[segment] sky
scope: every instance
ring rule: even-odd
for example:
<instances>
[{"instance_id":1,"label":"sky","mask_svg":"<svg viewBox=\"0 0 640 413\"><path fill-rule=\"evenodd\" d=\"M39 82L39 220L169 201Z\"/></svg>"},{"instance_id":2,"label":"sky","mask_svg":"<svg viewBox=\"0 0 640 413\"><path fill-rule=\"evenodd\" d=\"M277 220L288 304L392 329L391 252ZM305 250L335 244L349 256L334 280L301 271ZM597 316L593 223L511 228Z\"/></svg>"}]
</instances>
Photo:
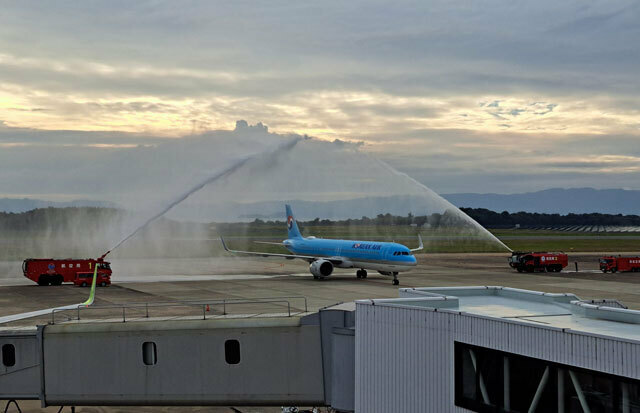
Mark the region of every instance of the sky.
<instances>
[{"instance_id":1,"label":"sky","mask_svg":"<svg viewBox=\"0 0 640 413\"><path fill-rule=\"evenodd\" d=\"M195 171L183 175L179 160L164 172L158 165L177 141L187 154L201 153L209 136L227 136L239 120L267 125L271 136L309 135L335 147L334 141L351 143L350 148L384 161L440 193L478 192L519 193L555 187L640 188L640 3L633 1L393 1L269 1L109 1L5 2L0 17L0 196L46 198L99 197L102 190L86 164L107 159L127 184L149 171L143 160L155 159L157 173L183 177L187 183ZM234 143L248 149L256 140L235 132Z\"/></svg>"}]
</instances>

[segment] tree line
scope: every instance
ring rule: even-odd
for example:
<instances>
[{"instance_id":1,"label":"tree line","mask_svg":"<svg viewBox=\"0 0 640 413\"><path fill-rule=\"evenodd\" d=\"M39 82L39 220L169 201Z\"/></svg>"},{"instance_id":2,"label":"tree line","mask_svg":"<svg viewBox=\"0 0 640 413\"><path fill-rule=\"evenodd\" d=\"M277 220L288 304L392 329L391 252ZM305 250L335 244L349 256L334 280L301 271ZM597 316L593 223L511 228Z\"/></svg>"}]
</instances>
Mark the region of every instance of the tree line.
<instances>
[{"instance_id":1,"label":"tree line","mask_svg":"<svg viewBox=\"0 0 640 413\"><path fill-rule=\"evenodd\" d=\"M535 227L542 226L549 227L572 226L640 226L640 216L636 215L589 213L578 214L570 213L565 215L557 214L547 214L523 212L510 213L506 211L501 212L497 212L482 208L461 208L461 210L485 227L492 228L510 228L519 225L522 227Z\"/></svg>"},{"instance_id":2,"label":"tree line","mask_svg":"<svg viewBox=\"0 0 640 413\"><path fill-rule=\"evenodd\" d=\"M93 232L112 225L121 225L128 213L122 209L95 207L78 207L58 208L50 207L19 213L10 213L0 212L0 234L8 234L17 233L29 235L35 235L47 232ZM640 215L618 215L594 213L584 214L547 214L523 212L511 213L506 211L497 212L481 208L461 208L462 211L486 228L511 228L517 225L523 227L600 225L605 226L640 226ZM414 215L409 213L405 216L398 216L387 213L371 217L364 216L358 219L331 220L318 218L299 222L306 227L323 226L412 226L423 228L436 228L461 227L468 223L467 218L456 210L451 209L443 212L426 215ZM231 229L241 227L264 228L284 225L284 221L266 221L257 218L253 222L223 223L215 224L220 229ZM182 230L187 226L202 226L208 224L199 224L178 222L167 219L162 219L153 226L161 226L169 233Z\"/></svg>"}]
</instances>

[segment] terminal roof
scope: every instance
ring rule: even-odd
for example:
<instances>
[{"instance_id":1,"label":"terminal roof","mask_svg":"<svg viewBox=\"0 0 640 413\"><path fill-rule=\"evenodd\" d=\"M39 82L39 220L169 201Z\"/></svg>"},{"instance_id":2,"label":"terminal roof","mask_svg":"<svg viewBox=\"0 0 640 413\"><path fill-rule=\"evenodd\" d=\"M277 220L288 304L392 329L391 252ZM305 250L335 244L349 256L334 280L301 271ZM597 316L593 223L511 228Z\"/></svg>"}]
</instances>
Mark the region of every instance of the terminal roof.
<instances>
[{"instance_id":1,"label":"terminal roof","mask_svg":"<svg viewBox=\"0 0 640 413\"><path fill-rule=\"evenodd\" d=\"M357 302L363 304L405 306L442 311L462 312L486 317L504 319L546 327L568 329L593 334L640 341L640 311L630 310L615 300L582 300L574 294L566 293L558 294L496 286L473 286L469 287L400 288L400 298L394 299L362 300Z\"/></svg>"}]
</instances>

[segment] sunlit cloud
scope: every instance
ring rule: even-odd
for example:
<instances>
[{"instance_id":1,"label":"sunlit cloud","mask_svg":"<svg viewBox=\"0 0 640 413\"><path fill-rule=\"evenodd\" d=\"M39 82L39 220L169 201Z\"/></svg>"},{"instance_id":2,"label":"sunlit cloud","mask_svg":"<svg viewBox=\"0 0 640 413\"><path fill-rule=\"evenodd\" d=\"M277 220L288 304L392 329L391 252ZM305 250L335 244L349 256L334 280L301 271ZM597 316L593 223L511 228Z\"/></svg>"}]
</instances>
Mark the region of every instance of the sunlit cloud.
<instances>
[{"instance_id":1,"label":"sunlit cloud","mask_svg":"<svg viewBox=\"0 0 640 413\"><path fill-rule=\"evenodd\" d=\"M491 133L506 131L535 134L542 133L589 134L640 133L640 112L633 107L618 107L612 99L595 97L590 102L558 96L537 97L529 99L509 96L457 96L451 99L404 96L358 91L327 91L294 93L280 99L249 98L220 95L199 98L169 99L156 96L109 96L55 93L39 90L32 90L16 85L0 84L0 116L9 126L45 129L91 130L112 130L174 136L182 136L210 129L229 127L238 118L257 120L268 119L272 129L278 132L292 132L312 135L327 139L344 138L368 140L367 136L383 131L401 134L412 130L429 129L459 129Z\"/></svg>"},{"instance_id":2,"label":"sunlit cloud","mask_svg":"<svg viewBox=\"0 0 640 413\"><path fill-rule=\"evenodd\" d=\"M184 3L178 9L173 2L91 3L61 11L59 4L22 2L4 5L0 20L0 132L0 148L6 153L64 146L67 152L134 150L139 146L232 129L238 119L265 123L273 133L311 135L327 141L348 142L412 174L438 190L483 190L510 191L548 185L547 177L554 174L564 186L637 186L640 127L640 82L637 76L640 5L630 0L619 2L569 0L561 3L545 0L522 7L477 3L398 1L393 6L367 1L343 2L328 0L319 13L316 6L276 1L267 3Z\"/></svg>"}]
</instances>

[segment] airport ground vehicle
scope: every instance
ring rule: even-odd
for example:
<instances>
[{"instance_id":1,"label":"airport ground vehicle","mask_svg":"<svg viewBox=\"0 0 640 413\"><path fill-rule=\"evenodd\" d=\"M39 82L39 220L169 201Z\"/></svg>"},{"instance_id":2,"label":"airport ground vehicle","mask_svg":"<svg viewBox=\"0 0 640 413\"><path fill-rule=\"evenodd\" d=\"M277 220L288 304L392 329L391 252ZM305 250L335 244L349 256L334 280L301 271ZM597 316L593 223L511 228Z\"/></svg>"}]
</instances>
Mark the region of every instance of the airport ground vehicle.
<instances>
[{"instance_id":1,"label":"airport ground vehicle","mask_svg":"<svg viewBox=\"0 0 640 413\"><path fill-rule=\"evenodd\" d=\"M47 259L36 259L31 258L24 260L22 268L24 276L28 278L42 286L51 285L60 285L64 282L75 282L77 278L78 273L83 273L90 272L92 275L96 265L98 266L98 271L99 277L102 277L106 285L110 284L110 278L112 273L109 262L104 261L101 259L55 259L51 258ZM97 284L100 285L100 279Z\"/></svg>"},{"instance_id":2,"label":"airport ground vehicle","mask_svg":"<svg viewBox=\"0 0 640 413\"><path fill-rule=\"evenodd\" d=\"M93 277L93 272L78 272L74 281L72 282L77 286L86 287L91 285ZM99 269L97 276L96 285L105 287L111 285L110 277L111 276Z\"/></svg>"},{"instance_id":3,"label":"airport ground vehicle","mask_svg":"<svg viewBox=\"0 0 640 413\"><path fill-rule=\"evenodd\" d=\"M532 272L536 271L559 272L568 265L568 257L565 253L545 252L519 252L517 251L512 253L512 255L508 260L510 267L514 268L519 272Z\"/></svg>"},{"instance_id":4,"label":"airport ground vehicle","mask_svg":"<svg viewBox=\"0 0 640 413\"><path fill-rule=\"evenodd\" d=\"M606 256L599 259L599 264L600 270L604 273L609 272L614 273L618 271L623 272L640 272L640 257L623 257Z\"/></svg>"}]
</instances>

